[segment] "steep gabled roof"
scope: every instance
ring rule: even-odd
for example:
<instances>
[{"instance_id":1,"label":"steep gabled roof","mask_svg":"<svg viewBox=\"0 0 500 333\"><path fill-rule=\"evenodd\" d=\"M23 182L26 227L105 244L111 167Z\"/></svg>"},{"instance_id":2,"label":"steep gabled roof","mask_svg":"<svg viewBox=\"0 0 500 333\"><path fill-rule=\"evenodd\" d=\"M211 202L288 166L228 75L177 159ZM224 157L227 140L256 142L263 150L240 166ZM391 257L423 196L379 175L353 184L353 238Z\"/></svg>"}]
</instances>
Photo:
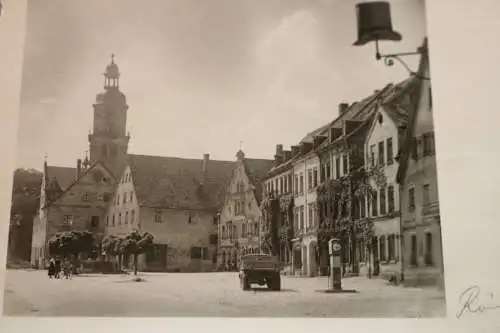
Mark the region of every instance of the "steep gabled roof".
<instances>
[{"instance_id":1,"label":"steep gabled roof","mask_svg":"<svg viewBox=\"0 0 500 333\"><path fill-rule=\"evenodd\" d=\"M408 165L412 142L412 139L414 135L415 127L422 91L422 85L424 78L416 77L415 83L413 88L415 93L411 95L411 107L408 119L407 131L406 132L403 139L403 143L399 157L399 165L396 179L399 184L402 184L405 178ZM417 74L422 75L429 67L428 42L426 37L421 48L422 53Z\"/></svg>"},{"instance_id":2,"label":"steep gabled roof","mask_svg":"<svg viewBox=\"0 0 500 333\"><path fill-rule=\"evenodd\" d=\"M139 205L161 208L198 210L205 209L216 209L222 204L225 192L226 185L231 176L234 166L234 162L212 160L208 161L206 174L202 174L202 164L200 159L187 159L183 158L139 155L130 154L129 159L134 186Z\"/></svg>"},{"instance_id":3,"label":"steep gabled roof","mask_svg":"<svg viewBox=\"0 0 500 333\"><path fill-rule=\"evenodd\" d=\"M104 163L100 161L97 161L87 168L83 170L82 171L82 172L78 178L76 178L76 168L74 168L74 172L75 172L73 181L71 181L71 183L65 187L60 186L60 184L59 180L55 177L54 176L52 180L49 180L50 184L49 187L53 187L59 185L60 187L61 192L55 200L51 202L49 202L45 205L46 207L58 201L67 192L74 186L93 169L98 165L101 165L109 174L114 181L116 179L115 178L112 172L106 167ZM59 168L61 167L57 167L55 168ZM67 180L69 179L65 179L63 180Z\"/></svg>"},{"instance_id":4,"label":"steep gabled roof","mask_svg":"<svg viewBox=\"0 0 500 333\"><path fill-rule=\"evenodd\" d=\"M273 166L274 161L265 159L250 159L246 158L242 161L247 175L251 183L255 187L254 191L255 197L259 205L261 201L262 197L263 187L263 183L268 173Z\"/></svg>"},{"instance_id":5,"label":"steep gabled roof","mask_svg":"<svg viewBox=\"0 0 500 333\"><path fill-rule=\"evenodd\" d=\"M60 187L64 190L70 186L76 179L76 168L69 167L47 166L45 178L46 177L46 181L50 182L55 178Z\"/></svg>"}]
</instances>

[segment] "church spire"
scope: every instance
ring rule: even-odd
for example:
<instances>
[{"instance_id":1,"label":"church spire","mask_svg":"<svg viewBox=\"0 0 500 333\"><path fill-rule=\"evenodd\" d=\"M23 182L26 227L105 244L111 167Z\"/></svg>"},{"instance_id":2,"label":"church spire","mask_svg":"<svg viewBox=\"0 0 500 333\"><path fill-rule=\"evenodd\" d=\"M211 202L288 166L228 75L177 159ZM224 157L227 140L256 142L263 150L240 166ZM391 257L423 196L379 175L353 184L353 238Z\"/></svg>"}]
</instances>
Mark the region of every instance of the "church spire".
<instances>
[{"instance_id":1,"label":"church spire","mask_svg":"<svg viewBox=\"0 0 500 333\"><path fill-rule=\"evenodd\" d=\"M111 56L111 62L106 68L104 75L105 79L104 84L105 89L107 90L111 88L119 88L119 80L120 74L119 69L116 63L115 62L115 56L113 53Z\"/></svg>"}]
</instances>

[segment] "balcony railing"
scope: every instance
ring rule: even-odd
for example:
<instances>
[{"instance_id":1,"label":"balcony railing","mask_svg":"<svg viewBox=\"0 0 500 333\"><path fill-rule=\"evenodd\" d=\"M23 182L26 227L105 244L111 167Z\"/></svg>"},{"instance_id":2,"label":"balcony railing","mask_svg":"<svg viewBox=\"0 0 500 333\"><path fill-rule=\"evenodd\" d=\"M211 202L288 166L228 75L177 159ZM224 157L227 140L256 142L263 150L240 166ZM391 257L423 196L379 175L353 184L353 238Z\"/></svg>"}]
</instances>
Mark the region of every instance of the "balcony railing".
<instances>
[{"instance_id":1,"label":"balcony railing","mask_svg":"<svg viewBox=\"0 0 500 333\"><path fill-rule=\"evenodd\" d=\"M437 201L422 206L421 212L422 218L425 221L429 222L436 219L439 219L440 215L440 211L439 202Z\"/></svg>"}]
</instances>

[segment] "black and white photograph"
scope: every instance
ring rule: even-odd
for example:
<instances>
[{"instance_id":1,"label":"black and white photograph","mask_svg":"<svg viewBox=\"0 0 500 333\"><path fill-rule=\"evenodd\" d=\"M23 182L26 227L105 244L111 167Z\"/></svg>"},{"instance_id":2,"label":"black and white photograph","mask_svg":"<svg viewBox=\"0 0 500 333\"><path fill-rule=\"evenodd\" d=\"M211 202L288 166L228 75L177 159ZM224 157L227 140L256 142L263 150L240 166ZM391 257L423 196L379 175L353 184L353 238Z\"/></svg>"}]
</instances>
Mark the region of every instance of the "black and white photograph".
<instances>
[{"instance_id":1,"label":"black and white photograph","mask_svg":"<svg viewBox=\"0 0 500 333\"><path fill-rule=\"evenodd\" d=\"M357 0L85 0L28 0L16 148L9 224L3 308L3 316L54 317L212 317L441 318L447 316L439 189L436 142L429 40L424 0L365 1ZM3 1L5 13L13 1Z\"/></svg>"}]
</instances>

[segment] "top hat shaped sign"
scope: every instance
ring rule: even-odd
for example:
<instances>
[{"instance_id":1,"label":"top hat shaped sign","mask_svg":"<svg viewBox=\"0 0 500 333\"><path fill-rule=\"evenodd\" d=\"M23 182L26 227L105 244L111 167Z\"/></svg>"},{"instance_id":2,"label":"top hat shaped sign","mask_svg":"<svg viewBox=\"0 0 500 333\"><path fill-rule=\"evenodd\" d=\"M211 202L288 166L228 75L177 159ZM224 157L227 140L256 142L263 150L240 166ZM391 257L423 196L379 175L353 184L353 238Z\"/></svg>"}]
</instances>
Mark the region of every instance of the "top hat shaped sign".
<instances>
[{"instance_id":1,"label":"top hat shaped sign","mask_svg":"<svg viewBox=\"0 0 500 333\"><path fill-rule=\"evenodd\" d=\"M358 38L353 45L357 46L361 46L373 41L379 41L383 40L392 41L398 41L402 40L401 34L393 30L389 3L384 1L378 1L374 2L370 2L358 3L356 6L357 12Z\"/></svg>"}]
</instances>

